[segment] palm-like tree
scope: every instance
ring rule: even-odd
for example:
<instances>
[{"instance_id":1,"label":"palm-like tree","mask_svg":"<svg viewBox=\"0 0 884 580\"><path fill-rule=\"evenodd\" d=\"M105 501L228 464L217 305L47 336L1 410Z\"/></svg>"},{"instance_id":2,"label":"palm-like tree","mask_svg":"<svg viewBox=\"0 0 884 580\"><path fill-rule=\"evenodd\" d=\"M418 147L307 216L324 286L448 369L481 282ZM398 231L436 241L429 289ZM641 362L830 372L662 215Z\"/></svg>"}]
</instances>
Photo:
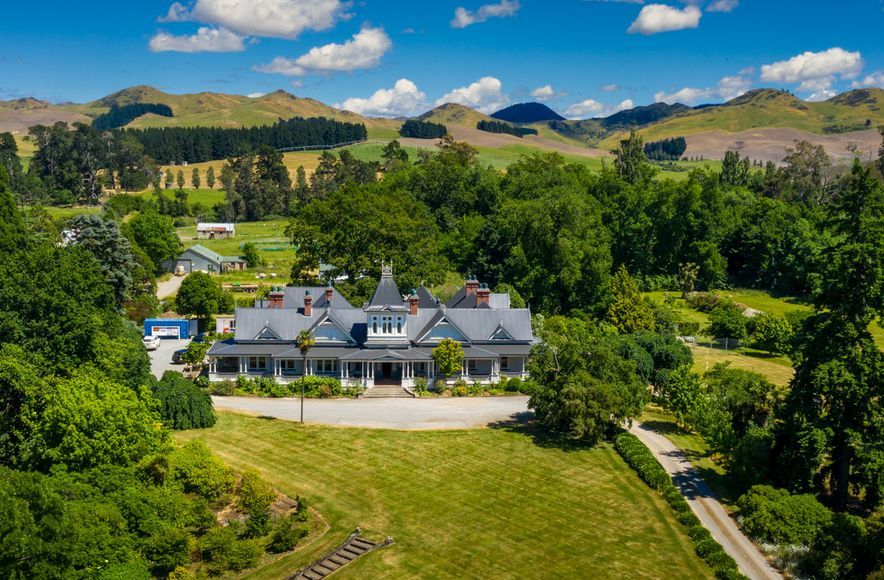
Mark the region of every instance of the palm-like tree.
<instances>
[{"instance_id":1,"label":"palm-like tree","mask_svg":"<svg viewBox=\"0 0 884 580\"><path fill-rule=\"evenodd\" d=\"M300 418L300 422L304 423L304 415L303 411L304 407L305 383L307 370L307 358L309 351L315 343L315 339L309 330L302 330L296 337L295 342L302 355L302 376L301 385Z\"/></svg>"}]
</instances>

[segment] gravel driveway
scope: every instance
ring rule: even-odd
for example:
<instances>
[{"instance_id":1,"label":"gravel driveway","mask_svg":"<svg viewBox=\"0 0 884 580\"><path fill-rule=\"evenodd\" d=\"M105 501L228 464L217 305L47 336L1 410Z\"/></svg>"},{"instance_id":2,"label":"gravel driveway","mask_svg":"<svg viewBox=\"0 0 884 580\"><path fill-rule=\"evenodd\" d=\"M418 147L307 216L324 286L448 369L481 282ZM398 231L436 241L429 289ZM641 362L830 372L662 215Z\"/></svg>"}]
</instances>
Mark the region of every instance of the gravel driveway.
<instances>
[{"instance_id":1,"label":"gravel driveway","mask_svg":"<svg viewBox=\"0 0 884 580\"><path fill-rule=\"evenodd\" d=\"M177 350L186 348L190 341L188 340L166 339L162 339L160 347L156 350L152 351L148 351L151 363L151 372L157 379L161 378L164 372L170 370L183 372L184 368L184 364L173 364L171 360L173 353Z\"/></svg>"},{"instance_id":2,"label":"gravel driveway","mask_svg":"<svg viewBox=\"0 0 884 580\"><path fill-rule=\"evenodd\" d=\"M156 295L159 300L176 294L186 276L178 276L172 275L169 279L158 282L157 287Z\"/></svg>"},{"instance_id":3,"label":"gravel driveway","mask_svg":"<svg viewBox=\"0 0 884 580\"><path fill-rule=\"evenodd\" d=\"M742 573L753 580L783 579L781 575L770 565L759 550L740 529L719 502L712 491L686 458L683 452L664 436L640 422L634 422L630 431L634 434L649 448L656 458L670 475L697 517L712 536L737 563Z\"/></svg>"},{"instance_id":4,"label":"gravel driveway","mask_svg":"<svg viewBox=\"0 0 884 580\"><path fill-rule=\"evenodd\" d=\"M495 422L515 419L527 412L528 396L501 396L474 398L444 398L336 399L332 400L304 399L305 423L406 430L451 429L479 427ZM216 409L297 421L300 415L300 401L296 398L277 399L242 397L216 397L212 398Z\"/></svg>"}]
</instances>

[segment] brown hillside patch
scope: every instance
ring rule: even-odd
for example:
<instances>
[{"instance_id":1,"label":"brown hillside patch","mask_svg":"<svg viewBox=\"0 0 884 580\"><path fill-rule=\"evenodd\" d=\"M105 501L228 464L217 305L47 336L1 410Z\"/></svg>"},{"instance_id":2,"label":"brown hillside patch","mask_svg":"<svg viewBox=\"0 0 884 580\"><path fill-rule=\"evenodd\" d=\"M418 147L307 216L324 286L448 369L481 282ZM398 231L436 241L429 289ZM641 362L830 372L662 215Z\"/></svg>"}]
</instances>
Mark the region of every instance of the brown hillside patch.
<instances>
[{"instance_id":1,"label":"brown hillside patch","mask_svg":"<svg viewBox=\"0 0 884 580\"><path fill-rule=\"evenodd\" d=\"M722 159L727 150L735 149L743 156L764 161L782 162L787 147L793 147L795 140L805 140L824 147L828 155L835 160L850 160L853 156L847 146L854 145L866 156L870 150L876 152L880 142L880 138L875 130L828 135L819 135L791 128L760 128L734 133L728 133L721 131L710 131L693 134L685 137L688 146L684 155L688 157L702 156L707 159Z\"/></svg>"}]
</instances>

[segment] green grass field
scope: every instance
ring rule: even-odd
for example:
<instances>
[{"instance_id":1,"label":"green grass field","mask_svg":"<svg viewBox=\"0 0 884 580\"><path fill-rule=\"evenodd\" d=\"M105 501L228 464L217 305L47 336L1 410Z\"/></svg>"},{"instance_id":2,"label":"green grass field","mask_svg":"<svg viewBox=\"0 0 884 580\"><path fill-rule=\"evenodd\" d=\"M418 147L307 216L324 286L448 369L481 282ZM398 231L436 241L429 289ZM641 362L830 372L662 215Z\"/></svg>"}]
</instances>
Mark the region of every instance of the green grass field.
<instances>
[{"instance_id":1,"label":"green grass field","mask_svg":"<svg viewBox=\"0 0 884 580\"><path fill-rule=\"evenodd\" d=\"M50 217L54 220L67 220L77 215L86 215L99 214L102 210L101 206L74 206L66 207L44 206L44 208Z\"/></svg>"},{"instance_id":2,"label":"green grass field","mask_svg":"<svg viewBox=\"0 0 884 580\"><path fill-rule=\"evenodd\" d=\"M249 575L253 578L279 578L325 554L358 526L373 534L393 537L395 544L355 561L337 574L342 578L513 578L529 576L587 578L710 578L712 572L700 561L669 507L632 472L609 445L590 448L571 446L535 438L523 427L449 431L410 432L322 427L222 413L213 429L176 433L179 442L199 438L236 469L254 468L288 496L303 495L329 522L332 530L313 545Z\"/></svg>"}]
</instances>

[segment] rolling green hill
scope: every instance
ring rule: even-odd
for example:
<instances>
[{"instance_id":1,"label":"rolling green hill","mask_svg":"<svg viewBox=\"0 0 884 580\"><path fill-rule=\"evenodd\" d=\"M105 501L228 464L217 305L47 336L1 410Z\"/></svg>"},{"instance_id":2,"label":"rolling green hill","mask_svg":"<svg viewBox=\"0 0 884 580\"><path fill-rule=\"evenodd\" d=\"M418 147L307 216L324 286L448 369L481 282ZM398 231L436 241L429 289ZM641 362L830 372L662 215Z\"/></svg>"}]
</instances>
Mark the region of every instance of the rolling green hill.
<instances>
[{"instance_id":1,"label":"rolling green hill","mask_svg":"<svg viewBox=\"0 0 884 580\"><path fill-rule=\"evenodd\" d=\"M493 121L491 117L464 105L453 103L446 103L427 112L417 117L419 120L443 124L447 126L452 124L475 128L479 121Z\"/></svg>"}]
</instances>

